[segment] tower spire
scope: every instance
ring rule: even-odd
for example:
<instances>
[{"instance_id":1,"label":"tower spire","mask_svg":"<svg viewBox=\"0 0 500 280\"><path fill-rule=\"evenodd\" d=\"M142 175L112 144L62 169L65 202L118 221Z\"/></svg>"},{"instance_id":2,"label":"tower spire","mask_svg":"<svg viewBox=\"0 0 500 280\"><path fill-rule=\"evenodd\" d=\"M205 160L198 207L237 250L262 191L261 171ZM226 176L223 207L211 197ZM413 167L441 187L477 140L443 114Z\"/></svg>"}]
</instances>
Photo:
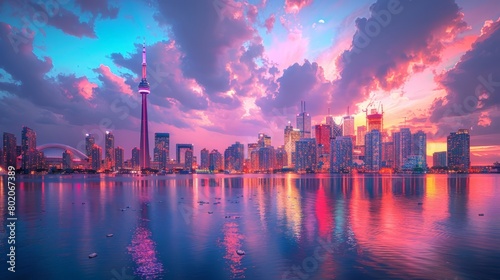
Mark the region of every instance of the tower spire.
<instances>
[{"instance_id":1,"label":"tower spire","mask_svg":"<svg viewBox=\"0 0 500 280\"><path fill-rule=\"evenodd\" d=\"M147 66L146 59L146 55L145 40L143 44L142 59L142 79L146 79L146 70Z\"/></svg>"}]
</instances>

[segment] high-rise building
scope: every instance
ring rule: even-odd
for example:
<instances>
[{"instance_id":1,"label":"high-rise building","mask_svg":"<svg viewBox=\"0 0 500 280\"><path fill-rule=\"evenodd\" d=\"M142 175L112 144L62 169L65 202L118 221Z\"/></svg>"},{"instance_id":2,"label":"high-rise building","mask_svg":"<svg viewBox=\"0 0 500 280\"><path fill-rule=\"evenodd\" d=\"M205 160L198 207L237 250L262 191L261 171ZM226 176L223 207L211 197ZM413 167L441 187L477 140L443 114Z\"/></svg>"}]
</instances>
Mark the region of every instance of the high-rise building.
<instances>
[{"instance_id":1,"label":"high-rise building","mask_svg":"<svg viewBox=\"0 0 500 280\"><path fill-rule=\"evenodd\" d=\"M357 141L356 145L361 146L365 145L365 142L366 126L358 126L357 129L357 135L356 139Z\"/></svg>"},{"instance_id":2,"label":"high-rise building","mask_svg":"<svg viewBox=\"0 0 500 280\"><path fill-rule=\"evenodd\" d=\"M102 148L96 144L94 144L91 150L91 166L93 170L98 171L101 169Z\"/></svg>"},{"instance_id":3,"label":"high-rise building","mask_svg":"<svg viewBox=\"0 0 500 280\"><path fill-rule=\"evenodd\" d=\"M114 148L115 142L114 136L111 132L107 131L106 130L105 141L105 168L110 170L115 168L115 158L114 154L115 150Z\"/></svg>"},{"instance_id":4,"label":"high-rise building","mask_svg":"<svg viewBox=\"0 0 500 280\"><path fill-rule=\"evenodd\" d=\"M330 126L331 126L331 132L332 138L339 137L343 136L343 123L341 120L338 124L334 119L333 122Z\"/></svg>"},{"instance_id":5,"label":"high-rise building","mask_svg":"<svg viewBox=\"0 0 500 280\"><path fill-rule=\"evenodd\" d=\"M208 149L205 148L200 151L200 169L204 170L208 170L209 168L209 155L210 153Z\"/></svg>"},{"instance_id":6,"label":"high-rise building","mask_svg":"<svg viewBox=\"0 0 500 280\"><path fill-rule=\"evenodd\" d=\"M184 166L184 170L191 171L192 171L193 163L193 150L189 149L188 148L185 152L184 159L185 159Z\"/></svg>"},{"instance_id":7,"label":"high-rise building","mask_svg":"<svg viewBox=\"0 0 500 280\"><path fill-rule=\"evenodd\" d=\"M302 139L296 142L295 161L295 169L300 172L315 171L317 166L317 154L316 150L317 148L316 139L312 138L305 138L307 139Z\"/></svg>"},{"instance_id":8,"label":"high-rise building","mask_svg":"<svg viewBox=\"0 0 500 280\"><path fill-rule=\"evenodd\" d=\"M306 106L304 101L301 101L301 111L296 117L296 125L300 132L301 136L301 138L311 138L311 127L312 129L311 122L311 118L310 114L306 112Z\"/></svg>"},{"instance_id":9,"label":"high-rise building","mask_svg":"<svg viewBox=\"0 0 500 280\"><path fill-rule=\"evenodd\" d=\"M272 146L271 145L271 137L263 133L259 133L258 137L258 141L257 143L259 148L264 147Z\"/></svg>"},{"instance_id":10,"label":"high-rise building","mask_svg":"<svg viewBox=\"0 0 500 280\"><path fill-rule=\"evenodd\" d=\"M423 131L419 130L419 131L412 135L412 147L411 152L412 156L414 156L417 162L416 163L416 168L427 169L427 150L426 135Z\"/></svg>"},{"instance_id":11,"label":"high-rise building","mask_svg":"<svg viewBox=\"0 0 500 280\"><path fill-rule=\"evenodd\" d=\"M447 163L449 169L461 172L468 172L470 168L470 135L468 129L459 129L458 132L452 132L447 138Z\"/></svg>"},{"instance_id":12,"label":"high-rise building","mask_svg":"<svg viewBox=\"0 0 500 280\"><path fill-rule=\"evenodd\" d=\"M401 147L401 133L400 131L398 132L394 132L392 135L393 139L393 143L394 149L393 147L394 155L394 168L398 169L398 170L402 167L403 163L402 155L401 152L402 152Z\"/></svg>"},{"instance_id":13,"label":"high-rise building","mask_svg":"<svg viewBox=\"0 0 500 280\"><path fill-rule=\"evenodd\" d=\"M6 170L9 166L13 166L17 169L16 163L17 165L16 146L16 138L14 134L5 132L3 134L3 161L4 167Z\"/></svg>"},{"instance_id":14,"label":"high-rise building","mask_svg":"<svg viewBox=\"0 0 500 280\"><path fill-rule=\"evenodd\" d=\"M209 170L212 172L217 172L223 169L223 157L221 153L217 150L215 149L211 151L209 155Z\"/></svg>"},{"instance_id":15,"label":"high-rise building","mask_svg":"<svg viewBox=\"0 0 500 280\"><path fill-rule=\"evenodd\" d=\"M193 144L176 144L176 160L178 164L184 164L185 162L185 152L188 150L190 150L194 151L194 147Z\"/></svg>"},{"instance_id":16,"label":"high-rise building","mask_svg":"<svg viewBox=\"0 0 500 280\"><path fill-rule=\"evenodd\" d=\"M150 94L150 86L147 80L147 75L146 71L147 69L145 44L143 45L142 60L142 78L140 83L138 87L142 98L141 126L140 141L140 153L139 160L141 169L149 168L150 166L149 142L148 127L147 99L147 95Z\"/></svg>"},{"instance_id":17,"label":"high-rise building","mask_svg":"<svg viewBox=\"0 0 500 280\"><path fill-rule=\"evenodd\" d=\"M353 147L352 138L348 136L339 136L341 137L333 138L331 140L330 167L330 171L334 173L343 172L349 171L352 166L353 158Z\"/></svg>"},{"instance_id":18,"label":"high-rise building","mask_svg":"<svg viewBox=\"0 0 500 280\"><path fill-rule=\"evenodd\" d=\"M343 117L343 136L355 136L355 121L354 116L348 115Z\"/></svg>"},{"instance_id":19,"label":"high-rise building","mask_svg":"<svg viewBox=\"0 0 500 280\"><path fill-rule=\"evenodd\" d=\"M324 153L330 154L330 141L331 129L330 125L321 124L319 125L315 125L315 136L317 145L323 145L324 149Z\"/></svg>"},{"instance_id":20,"label":"high-rise building","mask_svg":"<svg viewBox=\"0 0 500 280\"><path fill-rule=\"evenodd\" d=\"M301 134L299 129L294 129L290 122L287 123L289 124L285 127L284 132L284 148L287 154L287 162L286 166L290 167L294 167L293 160L293 159L295 151L295 146L297 141L300 140Z\"/></svg>"},{"instance_id":21,"label":"high-rise building","mask_svg":"<svg viewBox=\"0 0 500 280\"><path fill-rule=\"evenodd\" d=\"M73 156L71 151L69 150L65 150L62 155L62 168L65 169L72 169L73 165Z\"/></svg>"},{"instance_id":22,"label":"high-rise building","mask_svg":"<svg viewBox=\"0 0 500 280\"><path fill-rule=\"evenodd\" d=\"M275 150L273 146L265 146L267 147L262 147L258 150L258 154L259 170L264 172L271 171L275 166L275 161L276 157L275 154Z\"/></svg>"},{"instance_id":23,"label":"high-rise building","mask_svg":"<svg viewBox=\"0 0 500 280\"><path fill-rule=\"evenodd\" d=\"M244 159L244 145L239 142L236 142L236 143L230 146L225 150L224 155L224 162L225 170L230 171L242 172L243 171Z\"/></svg>"},{"instance_id":24,"label":"high-rise building","mask_svg":"<svg viewBox=\"0 0 500 280\"><path fill-rule=\"evenodd\" d=\"M250 153L250 168L252 172L259 171L259 151L257 148L256 150L252 150Z\"/></svg>"},{"instance_id":25,"label":"high-rise building","mask_svg":"<svg viewBox=\"0 0 500 280\"><path fill-rule=\"evenodd\" d=\"M86 155L91 158L92 148L95 143L95 139L93 135L91 134L86 134L85 143Z\"/></svg>"},{"instance_id":26,"label":"high-rise building","mask_svg":"<svg viewBox=\"0 0 500 280\"><path fill-rule=\"evenodd\" d=\"M445 151L441 151L443 152L437 152L433 153L433 167L444 168L442 167L447 167L447 152Z\"/></svg>"},{"instance_id":27,"label":"high-rise building","mask_svg":"<svg viewBox=\"0 0 500 280\"><path fill-rule=\"evenodd\" d=\"M375 129L365 134L365 166L368 171L377 172L380 170L381 166L382 147L382 143L381 134L379 130Z\"/></svg>"},{"instance_id":28,"label":"high-rise building","mask_svg":"<svg viewBox=\"0 0 500 280\"><path fill-rule=\"evenodd\" d=\"M124 149L120 147L116 147L114 151L115 161L115 166L117 170L123 169L124 167Z\"/></svg>"},{"instance_id":29,"label":"high-rise building","mask_svg":"<svg viewBox=\"0 0 500 280\"><path fill-rule=\"evenodd\" d=\"M36 148L36 133L31 129L25 126L22 130L22 140L21 144L22 150L22 163L21 167L25 172L28 171L34 170L41 167L41 162L44 158L40 158L40 154Z\"/></svg>"},{"instance_id":30,"label":"high-rise building","mask_svg":"<svg viewBox=\"0 0 500 280\"><path fill-rule=\"evenodd\" d=\"M135 146L132 150L132 156L131 161L132 167L133 169L137 169L140 168L140 149L136 147Z\"/></svg>"},{"instance_id":31,"label":"high-rise building","mask_svg":"<svg viewBox=\"0 0 500 280\"><path fill-rule=\"evenodd\" d=\"M373 130L378 130L381 134L383 131L383 108L380 109L372 108L369 114L368 115L368 110L366 115L367 123L367 132L371 132Z\"/></svg>"},{"instance_id":32,"label":"high-rise building","mask_svg":"<svg viewBox=\"0 0 500 280\"><path fill-rule=\"evenodd\" d=\"M392 168L396 167L395 166L394 157L395 159L394 148L394 143L392 142L383 142L382 145L382 150L381 167Z\"/></svg>"},{"instance_id":33,"label":"high-rise building","mask_svg":"<svg viewBox=\"0 0 500 280\"><path fill-rule=\"evenodd\" d=\"M281 169L287 166L288 165L287 154L286 149L285 151L284 146L280 146L276 151L276 163L275 168L280 169Z\"/></svg>"},{"instance_id":34,"label":"high-rise building","mask_svg":"<svg viewBox=\"0 0 500 280\"><path fill-rule=\"evenodd\" d=\"M170 158L169 151L169 140L170 136L169 133L155 133L155 140L154 157L154 161L159 163L158 164L160 169L164 169Z\"/></svg>"}]
</instances>

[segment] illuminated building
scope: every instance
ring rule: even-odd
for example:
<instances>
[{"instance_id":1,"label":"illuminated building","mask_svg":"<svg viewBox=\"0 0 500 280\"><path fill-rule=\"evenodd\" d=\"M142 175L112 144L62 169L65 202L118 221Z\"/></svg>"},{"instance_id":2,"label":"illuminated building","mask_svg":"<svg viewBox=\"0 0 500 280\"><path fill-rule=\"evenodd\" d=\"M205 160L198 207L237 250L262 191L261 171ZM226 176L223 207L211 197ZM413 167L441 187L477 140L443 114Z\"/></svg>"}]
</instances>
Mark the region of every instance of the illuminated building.
<instances>
[{"instance_id":1,"label":"illuminated building","mask_svg":"<svg viewBox=\"0 0 500 280\"><path fill-rule=\"evenodd\" d=\"M355 136L355 121L354 116L348 115L343 117L343 136Z\"/></svg>"},{"instance_id":2,"label":"illuminated building","mask_svg":"<svg viewBox=\"0 0 500 280\"><path fill-rule=\"evenodd\" d=\"M43 168L43 153L39 152L36 148L36 133L31 129L25 126L22 130L21 147L21 151L22 157L21 168L25 171L23 172L28 172L39 168Z\"/></svg>"},{"instance_id":3,"label":"illuminated building","mask_svg":"<svg viewBox=\"0 0 500 280\"><path fill-rule=\"evenodd\" d=\"M91 152L91 166L93 170L98 171L101 169L101 162L102 152L102 148L96 144L95 143L92 147Z\"/></svg>"},{"instance_id":4,"label":"illuminated building","mask_svg":"<svg viewBox=\"0 0 500 280\"><path fill-rule=\"evenodd\" d=\"M6 170L9 166L13 166L17 168L16 165L17 164L16 159L16 140L17 142L15 135L10 133L4 132L3 135L3 161L4 167Z\"/></svg>"},{"instance_id":5,"label":"illuminated building","mask_svg":"<svg viewBox=\"0 0 500 280\"><path fill-rule=\"evenodd\" d=\"M244 159L244 145L238 142L236 142L236 143L230 146L225 150L224 155L224 169L227 171L234 171L241 172L243 171Z\"/></svg>"},{"instance_id":6,"label":"illuminated building","mask_svg":"<svg viewBox=\"0 0 500 280\"><path fill-rule=\"evenodd\" d=\"M259 170L262 171L269 171L275 168L275 152L274 147L270 146L265 146L267 147L262 147L258 150Z\"/></svg>"},{"instance_id":7,"label":"illuminated building","mask_svg":"<svg viewBox=\"0 0 500 280\"><path fill-rule=\"evenodd\" d=\"M426 134L422 131L421 130L416 133L412 135L412 149L411 154L416 157L416 161L417 161L415 166L416 168L427 169L427 159L426 161L427 155Z\"/></svg>"},{"instance_id":8,"label":"illuminated building","mask_svg":"<svg viewBox=\"0 0 500 280\"><path fill-rule=\"evenodd\" d=\"M189 149L187 149L186 151L185 149L184 160L185 158L184 165L184 170L188 171L192 171L193 163L193 150Z\"/></svg>"},{"instance_id":9,"label":"illuminated building","mask_svg":"<svg viewBox=\"0 0 500 280\"><path fill-rule=\"evenodd\" d=\"M382 144L381 134L379 130L375 129L365 134L365 166L368 171L377 172L380 170L381 166Z\"/></svg>"},{"instance_id":10,"label":"illuminated building","mask_svg":"<svg viewBox=\"0 0 500 280\"><path fill-rule=\"evenodd\" d=\"M93 135L91 134L86 134L85 143L86 155L89 157L91 157L92 148L95 143L95 139Z\"/></svg>"},{"instance_id":11,"label":"illuminated building","mask_svg":"<svg viewBox=\"0 0 500 280\"><path fill-rule=\"evenodd\" d=\"M115 168L118 170L124 168L124 149L120 147L116 147L114 152L115 160Z\"/></svg>"},{"instance_id":12,"label":"illuminated building","mask_svg":"<svg viewBox=\"0 0 500 280\"><path fill-rule=\"evenodd\" d=\"M280 146L276 151L276 163L275 168L280 169L288 165L287 153L283 146Z\"/></svg>"},{"instance_id":13,"label":"illuminated building","mask_svg":"<svg viewBox=\"0 0 500 280\"><path fill-rule=\"evenodd\" d=\"M316 139L312 138L305 138L307 139L302 139L296 142L295 161L295 167L296 171L301 172L312 171L313 173L316 169L317 163L317 150Z\"/></svg>"},{"instance_id":14,"label":"illuminated building","mask_svg":"<svg viewBox=\"0 0 500 280\"><path fill-rule=\"evenodd\" d=\"M323 145L324 149L323 152L326 154L330 154L330 143L331 129L330 125L321 124L319 125L315 125L315 136L317 145Z\"/></svg>"},{"instance_id":15,"label":"illuminated building","mask_svg":"<svg viewBox=\"0 0 500 280\"><path fill-rule=\"evenodd\" d=\"M271 137L265 134L261 133L259 133L258 137L258 141L257 143L259 148L262 147L266 147L271 146Z\"/></svg>"},{"instance_id":16,"label":"illuminated building","mask_svg":"<svg viewBox=\"0 0 500 280\"><path fill-rule=\"evenodd\" d=\"M331 139L331 143L330 166L330 171L334 173L343 172L348 171L352 167L353 159L353 147L352 138L347 136L342 136Z\"/></svg>"},{"instance_id":17,"label":"illuminated building","mask_svg":"<svg viewBox=\"0 0 500 280\"><path fill-rule=\"evenodd\" d=\"M293 156L295 152L295 146L297 141L301 139L301 134L299 129L294 129L290 122L287 123L289 124L285 127L284 132L284 148L287 154L287 161L286 166L291 167L293 167Z\"/></svg>"},{"instance_id":18,"label":"illuminated building","mask_svg":"<svg viewBox=\"0 0 500 280\"><path fill-rule=\"evenodd\" d=\"M70 150L65 150L62 155L62 168L65 169L72 169L73 165L73 156Z\"/></svg>"},{"instance_id":19,"label":"illuminated building","mask_svg":"<svg viewBox=\"0 0 500 280\"><path fill-rule=\"evenodd\" d=\"M209 155L209 170L212 172L218 172L221 170L223 170L223 158L222 154L215 149L211 151Z\"/></svg>"},{"instance_id":20,"label":"illuminated building","mask_svg":"<svg viewBox=\"0 0 500 280\"><path fill-rule=\"evenodd\" d=\"M209 168L209 155L210 153L208 149L205 148L200 151L200 169L204 170L208 170Z\"/></svg>"},{"instance_id":21,"label":"illuminated building","mask_svg":"<svg viewBox=\"0 0 500 280\"><path fill-rule=\"evenodd\" d=\"M452 132L447 138L447 159L448 169L463 172L468 172L470 168L470 135L468 129L461 129L456 132Z\"/></svg>"},{"instance_id":22,"label":"illuminated building","mask_svg":"<svg viewBox=\"0 0 500 280\"><path fill-rule=\"evenodd\" d=\"M164 169L169 161L170 157L169 150L170 143L169 140L170 136L169 133L155 133L155 141L154 154L153 161L158 162L159 168L160 169Z\"/></svg>"},{"instance_id":23,"label":"illuminated building","mask_svg":"<svg viewBox=\"0 0 500 280\"><path fill-rule=\"evenodd\" d=\"M304 101L301 101L301 111L296 117L296 125L300 132L301 138L310 138L311 136L311 127L312 129L311 122L311 118L310 114L306 112L306 106Z\"/></svg>"},{"instance_id":24,"label":"illuminated building","mask_svg":"<svg viewBox=\"0 0 500 280\"><path fill-rule=\"evenodd\" d=\"M135 146L132 150L132 154L131 163L133 169L137 169L140 168L140 158L139 160L140 154L140 149L136 147Z\"/></svg>"},{"instance_id":25,"label":"illuminated building","mask_svg":"<svg viewBox=\"0 0 500 280\"><path fill-rule=\"evenodd\" d=\"M113 169L115 168L114 143L114 136L111 132L107 131L106 130L105 141L105 168L108 169Z\"/></svg>"},{"instance_id":26,"label":"illuminated building","mask_svg":"<svg viewBox=\"0 0 500 280\"><path fill-rule=\"evenodd\" d=\"M382 110L378 110L374 108L372 108L369 114L367 113L366 117L367 121L367 132L371 132L373 130L378 130L381 134L383 131L383 108L380 109Z\"/></svg>"}]
</instances>

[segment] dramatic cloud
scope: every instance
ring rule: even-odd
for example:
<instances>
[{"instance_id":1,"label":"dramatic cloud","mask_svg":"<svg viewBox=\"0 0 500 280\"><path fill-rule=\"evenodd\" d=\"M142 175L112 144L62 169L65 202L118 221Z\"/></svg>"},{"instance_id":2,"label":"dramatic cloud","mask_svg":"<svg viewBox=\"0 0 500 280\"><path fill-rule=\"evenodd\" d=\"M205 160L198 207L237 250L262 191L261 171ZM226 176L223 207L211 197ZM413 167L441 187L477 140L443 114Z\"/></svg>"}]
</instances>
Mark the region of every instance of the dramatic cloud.
<instances>
[{"instance_id":1,"label":"dramatic cloud","mask_svg":"<svg viewBox=\"0 0 500 280\"><path fill-rule=\"evenodd\" d=\"M61 8L56 14L49 19L48 23L53 26L61 30L67 34L72 35L76 37L82 38L83 37L96 38L96 36L93 23L89 22L81 22L79 17L75 14L63 8Z\"/></svg>"},{"instance_id":2,"label":"dramatic cloud","mask_svg":"<svg viewBox=\"0 0 500 280\"><path fill-rule=\"evenodd\" d=\"M338 110L365 100L372 91L379 90L389 91L401 87L412 73L420 72L427 67L440 61L440 55L446 44L453 41L458 34L468 27L462 19L463 15L453 0L435 1L428 0L414 1L379 0L370 7L371 18L357 18L356 23L357 30L353 38L351 49L344 52L337 62L340 70L340 79L334 82L335 90L333 99L338 101L340 106L333 107Z\"/></svg>"},{"instance_id":3,"label":"dramatic cloud","mask_svg":"<svg viewBox=\"0 0 500 280\"><path fill-rule=\"evenodd\" d=\"M310 0L285 0L285 11L288 13L297 13L303 8L309 5L314 1Z\"/></svg>"},{"instance_id":4,"label":"dramatic cloud","mask_svg":"<svg viewBox=\"0 0 500 280\"><path fill-rule=\"evenodd\" d=\"M227 62L238 60L233 51L236 50L246 42L253 39L255 30L248 25L244 15L242 2L225 1L222 5L214 5L219 1L175 0L173 1L158 1L159 13L156 17L159 22L170 26L177 44L183 53L181 66L186 77L193 78L204 88L206 93L210 95L213 101L225 103L231 103L235 101L224 94L230 90L230 72L227 68Z\"/></svg>"},{"instance_id":5,"label":"dramatic cloud","mask_svg":"<svg viewBox=\"0 0 500 280\"><path fill-rule=\"evenodd\" d=\"M325 79L323 69L316 63L311 63L306 59L302 65L296 63L283 71L283 75L277 79L279 86L278 91L270 93L266 96L257 100L256 104L261 107L263 112L269 115L274 109L295 108L290 112L296 112L301 100L311 100L307 103L309 111L320 112L324 109L324 104L329 101L329 96L332 89L332 84Z\"/></svg>"},{"instance_id":6,"label":"dramatic cloud","mask_svg":"<svg viewBox=\"0 0 500 280\"><path fill-rule=\"evenodd\" d=\"M436 81L446 92L446 96L436 99L431 108L431 112L430 121L438 123L441 127L446 122L457 124L457 120L468 125L465 127L477 127L476 133L483 133L487 134L500 132L500 123L497 112L500 105L500 71L499 67L500 63L500 19L495 22L487 21L481 32L480 37L473 43L472 48L463 55L458 63L451 69L443 73L436 76Z\"/></svg>"}]
</instances>

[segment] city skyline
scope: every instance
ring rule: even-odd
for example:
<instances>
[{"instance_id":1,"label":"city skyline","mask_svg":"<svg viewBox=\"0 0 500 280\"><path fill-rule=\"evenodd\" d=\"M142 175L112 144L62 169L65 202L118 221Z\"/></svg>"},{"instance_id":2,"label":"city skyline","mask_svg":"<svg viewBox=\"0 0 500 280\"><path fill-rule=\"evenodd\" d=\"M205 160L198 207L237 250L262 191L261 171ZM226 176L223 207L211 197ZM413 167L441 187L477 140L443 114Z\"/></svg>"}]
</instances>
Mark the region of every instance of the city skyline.
<instances>
[{"instance_id":1,"label":"city skyline","mask_svg":"<svg viewBox=\"0 0 500 280\"><path fill-rule=\"evenodd\" d=\"M117 146L123 147L126 159L131 158L131 149L140 146L138 140L141 122L141 102L136 89L142 75L140 69L144 39L152 62L148 67L152 94L149 99L150 119L149 146L153 147L154 133L170 133L170 147L184 143L193 143L195 157L205 148L222 152L237 141L244 144L253 143L258 132L271 136L275 148L285 143L283 132L289 120L293 123L301 112L300 100L306 101L312 126L322 123L330 110L338 123L349 108L355 117L355 129L365 124L365 112L369 104L384 104L384 128L395 131L404 124L414 132L422 130L427 134L427 162L435 152L445 151L448 133L464 129L470 129L472 165L490 164L499 160L500 119L497 100L492 95L500 78L499 69L482 62L480 53L487 53L492 65L498 65L498 54L490 50L500 42L499 17L491 1L480 1L473 5L464 1L422 2L416 3L404 1L389 10L389 1L365 1L342 6L332 3L317 1L288 1L277 3L218 1L206 3L205 16L196 11L189 12L189 0L171 8L168 3L152 2L136 16L133 12L140 3L132 2L119 8L105 2L98 5L84 5L77 1L59 5L57 10L46 11L49 19L45 24L33 25L33 37L22 36L23 16L31 19L36 12L43 13L44 7L6 2L2 3L1 48L5 58L0 64L0 108L6 117L0 119L1 131L12 133L20 140L19 128L26 126L38 131L38 144L60 143L84 150L80 144L87 133L94 134L104 151L105 131L113 131ZM377 15L388 14L391 19L364 48L356 44L356 34L362 34L367 24L377 22ZM380 51L391 41L402 53L414 55L414 59L401 61ZM416 39L432 35L443 37L424 46L411 45L405 34L413 30ZM387 65L377 60L377 55L396 65L383 75L373 70ZM420 9L431 8L443 16L415 17ZM350 73L362 70L359 75L374 80L372 84L357 83ZM208 34L204 39L213 44L213 49L201 48L200 34ZM67 54L70 48L81 48L83 59ZM74 15L78 22L70 22L69 17L61 17L65 24L51 19L68 14ZM482 91L477 99L470 98L478 86ZM470 107L474 101L481 100L481 106ZM420 21L428 21L428 26L416 26ZM110 34L124 35L121 41ZM28 70L18 65L32 65Z\"/></svg>"}]
</instances>

